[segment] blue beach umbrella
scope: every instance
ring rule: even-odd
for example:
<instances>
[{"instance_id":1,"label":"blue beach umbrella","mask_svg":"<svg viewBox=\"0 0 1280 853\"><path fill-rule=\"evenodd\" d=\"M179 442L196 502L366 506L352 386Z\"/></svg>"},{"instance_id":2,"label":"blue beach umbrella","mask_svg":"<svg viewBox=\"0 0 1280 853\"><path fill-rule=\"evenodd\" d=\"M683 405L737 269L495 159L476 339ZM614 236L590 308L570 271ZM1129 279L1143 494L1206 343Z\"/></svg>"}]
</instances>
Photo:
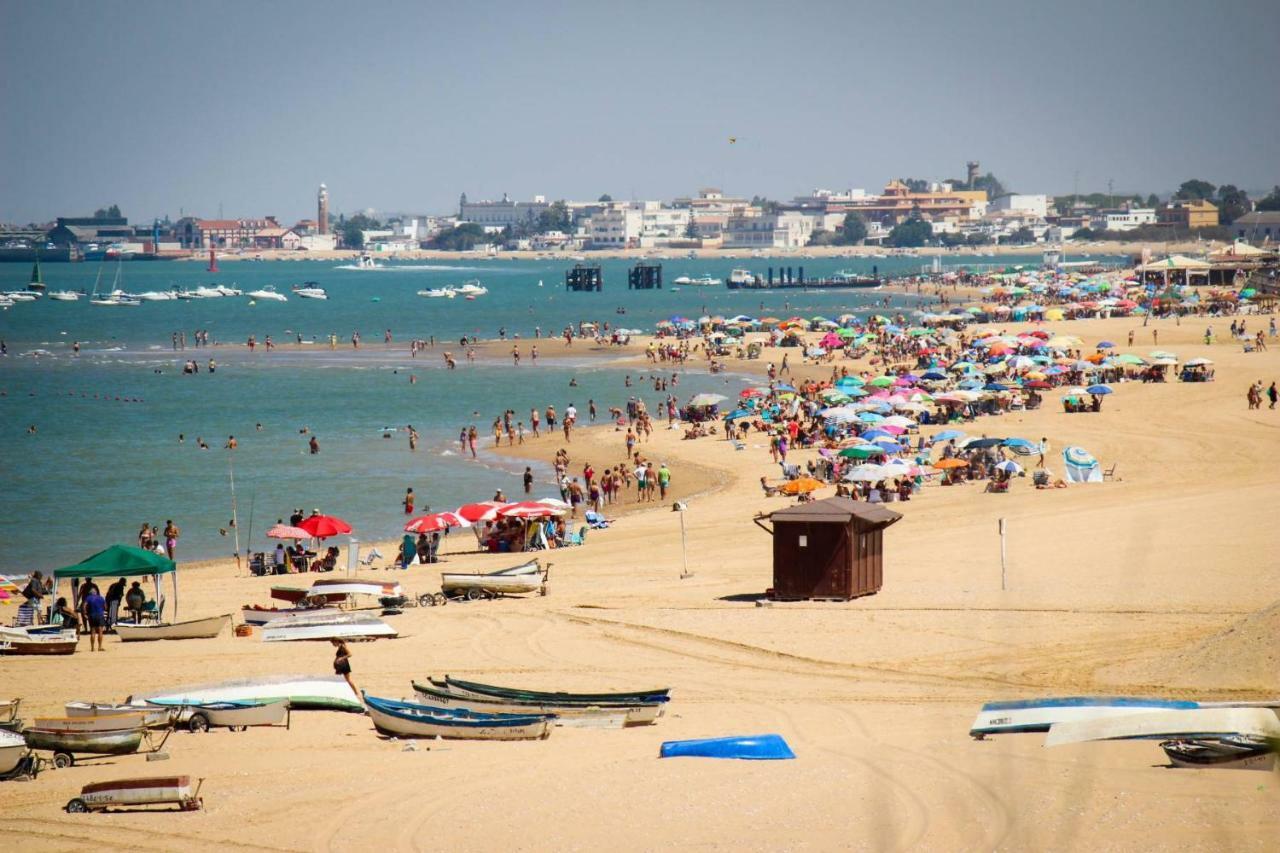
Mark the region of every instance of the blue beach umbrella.
<instances>
[{"instance_id":1,"label":"blue beach umbrella","mask_svg":"<svg viewBox=\"0 0 1280 853\"><path fill-rule=\"evenodd\" d=\"M944 430L934 436L934 441L943 442L955 439L957 440L964 437L966 433L956 430Z\"/></svg>"},{"instance_id":2,"label":"blue beach umbrella","mask_svg":"<svg viewBox=\"0 0 1280 853\"><path fill-rule=\"evenodd\" d=\"M1086 388L1087 393L1094 395L1106 395L1112 393L1112 390L1109 386L1101 384L1093 385Z\"/></svg>"},{"instance_id":3,"label":"blue beach umbrella","mask_svg":"<svg viewBox=\"0 0 1280 853\"><path fill-rule=\"evenodd\" d=\"M887 431L876 429L871 429L860 436L867 441L875 441L881 439L888 439L896 443L896 437Z\"/></svg>"}]
</instances>

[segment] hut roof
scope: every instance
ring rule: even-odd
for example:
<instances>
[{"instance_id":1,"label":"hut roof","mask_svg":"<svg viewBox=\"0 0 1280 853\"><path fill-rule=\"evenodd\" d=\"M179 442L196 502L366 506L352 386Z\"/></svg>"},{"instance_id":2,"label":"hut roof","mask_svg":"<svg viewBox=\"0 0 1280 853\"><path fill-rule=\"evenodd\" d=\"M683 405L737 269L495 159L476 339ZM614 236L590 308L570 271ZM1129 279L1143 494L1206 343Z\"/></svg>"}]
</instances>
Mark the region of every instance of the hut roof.
<instances>
[{"instance_id":1,"label":"hut roof","mask_svg":"<svg viewBox=\"0 0 1280 853\"><path fill-rule=\"evenodd\" d=\"M853 517L869 523L887 526L902 518L902 515L879 504L857 501L842 497L834 497L823 500L799 504L770 514L770 520L777 522L848 522Z\"/></svg>"}]
</instances>

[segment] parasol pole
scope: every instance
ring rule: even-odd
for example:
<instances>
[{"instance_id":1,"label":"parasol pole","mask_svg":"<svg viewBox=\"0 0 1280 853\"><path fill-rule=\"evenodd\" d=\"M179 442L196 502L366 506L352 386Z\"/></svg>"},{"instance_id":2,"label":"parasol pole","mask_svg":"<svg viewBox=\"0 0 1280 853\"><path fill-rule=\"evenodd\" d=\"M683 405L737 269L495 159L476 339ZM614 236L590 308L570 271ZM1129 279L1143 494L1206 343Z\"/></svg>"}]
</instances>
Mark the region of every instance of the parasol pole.
<instances>
[{"instance_id":1,"label":"parasol pole","mask_svg":"<svg viewBox=\"0 0 1280 853\"><path fill-rule=\"evenodd\" d=\"M246 534L246 540L250 545L245 552L248 557L252 547L252 526L254 513L254 509L256 501L256 488L251 494L250 514ZM238 552L238 543L237 545L237 554Z\"/></svg>"},{"instance_id":2,"label":"parasol pole","mask_svg":"<svg viewBox=\"0 0 1280 853\"><path fill-rule=\"evenodd\" d=\"M233 449L228 454L232 518L232 525L234 537L234 554L238 571L241 566L239 547L238 525L237 518L237 509L234 480Z\"/></svg>"}]
</instances>

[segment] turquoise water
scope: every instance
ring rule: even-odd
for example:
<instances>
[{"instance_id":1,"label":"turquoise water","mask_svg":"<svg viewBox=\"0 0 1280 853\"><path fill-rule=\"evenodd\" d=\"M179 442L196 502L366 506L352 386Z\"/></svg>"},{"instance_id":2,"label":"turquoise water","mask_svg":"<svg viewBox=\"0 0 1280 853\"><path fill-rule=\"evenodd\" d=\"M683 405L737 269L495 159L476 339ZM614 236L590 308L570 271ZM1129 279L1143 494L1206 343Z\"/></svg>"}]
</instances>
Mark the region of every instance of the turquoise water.
<instances>
[{"instance_id":1,"label":"turquoise water","mask_svg":"<svg viewBox=\"0 0 1280 853\"><path fill-rule=\"evenodd\" d=\"M0 571L47 569L75 561L113 542L134 543L139 525L174 519L183 529L179 559L231 555L230 513L230 462L234 463L242 548L263 545L261 531L294 508L318 508L350 520L362 541L392 537L403 522L400 503L406 487L414 486L420 508L442 509L490 497L497 488L518 495L523 464L488 456L475 463L458 457L457 430L474 422L486 447L493 418L509 406L528 425L529 407L576 403L584 418L589 397L603 410L639 393L654 408L663 395L642 383L626 389L623 371L595 361L560 360L528 365L528 340L586 318L645 329L674 314L836 314L867 309L882 293L746 293L717 288L627 292L626 261L604 261L605 292L571 295L563 290L564 262L479 261L472 264L415 264L375 271L342 270L327 262L225 262L216 277L195 263L125 262L122 289L136 292L223 282L249 291L270 283L283 293L295 282L317 280L331 298L250 305L247 298L148 303L136 308L106 308L41 300L0 312L0 334L10 355L0 360L0 508L5 546L0 552ZM439 353L463 333L495 338L500 327L524 339L525 365L514 370L507 359L443 370ZM708 273L724 279L735 264L763 273L768 261L664 261L665 279ZM704 390L736 395L744 377L707 375L700 365L682 374L677 392L682 399ZM47 264L43 270L50 289L92 288L97 264ZM279 341L337 335L341 346L249 354L242 342L250 335ZM478 278L491 292L474 301L419 298L416 290ZM848 268L870 271L872 262L805 260L810 277ZM31 269L25 264L0 264L0 291L23 287ZM382 427L412 424L423 437L416 453L409 452L404 432L384 440ZM435 334L439 345L412 360L405 342ZM194 329L208 329L219 346L194 350ZM881 269L918 269L920 260L878 261ZM181 363L190 356L202 363L199 375L182 375ZM309 455L303 426L319 437L321 453ZM188 350L173 352L171 333L186 331ZM553 493L548 470L537 470L544 494ZM222 449L229 434L241 445L234 455ZM348 344L354 330L365 340L357 353ZM202 369L210 356L220 365L213 376ZM914 299L898 296L893 307L911 307ZM386 328L394 334L393 348L382 345ZM71 341L81 341L81 354L72 356ZM544 352L563 345L545 340ZM198 436L212 449L197 449Z\"/></svg>"}]
</instances>

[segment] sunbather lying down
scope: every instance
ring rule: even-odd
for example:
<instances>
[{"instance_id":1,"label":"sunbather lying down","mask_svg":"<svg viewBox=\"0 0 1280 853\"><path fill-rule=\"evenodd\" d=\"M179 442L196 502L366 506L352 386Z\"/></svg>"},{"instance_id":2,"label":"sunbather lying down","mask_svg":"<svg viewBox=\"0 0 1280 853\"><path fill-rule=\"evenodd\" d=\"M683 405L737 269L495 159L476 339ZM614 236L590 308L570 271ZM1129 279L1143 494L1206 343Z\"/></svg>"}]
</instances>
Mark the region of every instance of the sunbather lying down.
<instances>
[{"instance_id":1,"label":"sunbather lying down","mask_svg":"<svg viewBox=\"0 0 1280 853\"><path fill-rule=\"evenodd\" d=\"M603 529L608 528L615 519L609 519L600 514L593 511L587 511L583 517L591 529Z\"/></svg>"}]
</instances>

